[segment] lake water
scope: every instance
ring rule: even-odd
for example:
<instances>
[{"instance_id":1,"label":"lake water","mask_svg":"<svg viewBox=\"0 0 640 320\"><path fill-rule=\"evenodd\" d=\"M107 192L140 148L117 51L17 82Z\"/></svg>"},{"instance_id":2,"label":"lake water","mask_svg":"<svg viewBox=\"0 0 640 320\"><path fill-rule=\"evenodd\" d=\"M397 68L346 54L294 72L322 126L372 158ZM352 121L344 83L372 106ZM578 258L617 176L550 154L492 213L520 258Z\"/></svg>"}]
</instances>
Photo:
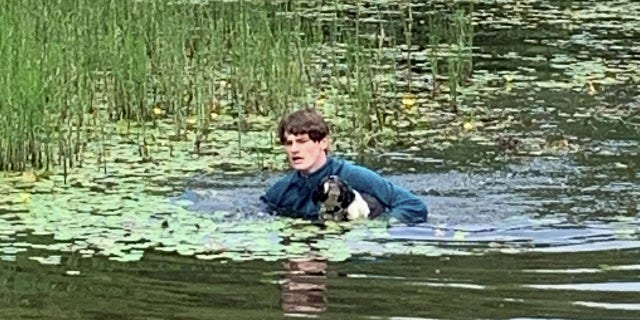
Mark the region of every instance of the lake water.
<instances>
[{"instance_id":1,"label":"lake water","mask_svg":"<svg viewBox=\"0 0 640 320\"><path fill-rule=\"evenodd\" d=\"M476 23L474 81L487 91L465 94L470 108L488 109L482 116L486 136L472 135L450 144L442 134L431 134L439 125L407 133L405 138L425 141L417 148L399 147L397 152L352 157L419 195L428 203L431 212L429 224L410 227L378 221L320 228L304 221L268 216L256 211L257 198L280 174L270 172L241 176L180 171L184 157L167 166L172 173L157 175L157 168L148 163L114 168L107 175L86 174L87 179L61 186L61 176L35 184L12 181L0 186L0 319L264 319L294 317L392 319L640 319L640 94L640 4L633 1L479 1L473 18ZM519 141L513 149L508 141Z\"/></svg>"}]
</instances>

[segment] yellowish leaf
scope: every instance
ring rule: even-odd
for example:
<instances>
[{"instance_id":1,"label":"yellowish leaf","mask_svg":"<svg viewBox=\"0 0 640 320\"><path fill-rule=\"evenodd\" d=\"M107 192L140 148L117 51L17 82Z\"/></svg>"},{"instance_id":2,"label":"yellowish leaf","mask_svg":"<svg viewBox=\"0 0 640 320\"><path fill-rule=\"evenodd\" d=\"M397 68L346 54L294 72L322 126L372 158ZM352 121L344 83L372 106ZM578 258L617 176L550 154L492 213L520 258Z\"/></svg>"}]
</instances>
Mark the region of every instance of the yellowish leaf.
<instances>
[{"instance_id":1,"label":"yellowish leaf","mask_svg":"<svg viewBox=\"0 0 640 320\"><path fill-rule=\"evenodd\" d=\"M588 84L588 94L591 95L595 95L597 92L597 90L596 90L594 85L592 81L590 81L586 84Z\"/></svg>"},{"instance_id":2,"label":"yellowish leaf","mask_svg":"<svg viewBox=\"0 0 640 320\"><path fill-rule=\"evenodd\" d=\"M37 181L37 177L33 171L26 171L22 173L22 178L23 182L31 183Z\"/></svg>"},{"instance_id":3,"label":"yellowish leaf","mask_svg":"<svg viewBox=\"0 0 640 320\"><path fill-rule=\"evenodd\" d=\"M29 193L22 193L20 197L20 202L25 203L29 202L31 197L31 194Z\"/></svg>"},{"instance_id":4,"label":"yellowish leaf","mask_svg":"<svg viewBox=\"0 0 640 320\"><path fill-rule=\"evenodd\" d=\"M474 129L474 127L473 123L469 122L465 122L463 125L463 128L468 131L470 131Z\"/></svg>"},{"instance_id":5,"label":"yellowish leaf","mask_svg":"<svg viewBox=\"0 0 640 320\"><path fill-rule=\"evenodd\" d=\"M156 108L153 108L153 113L157 116L165 115L167 113L164 110L158 107L154 107Z\"/></svg>"},{"instance_id":6,"label":"yellowish leaf","mask_svg":"<svg viewBox=\"0 0 640 320\"><path fill-rule=\"evenodd\" d=\"M511 82L507 82L505 85L505 91L507 92L511 92L513 88L513 86Z\"/></svg>"},{"instance_id":7,"label":"yellowish leaf","mask_svg":"<svg viewBox=\"0 0 640 320\"><path fill-rule=\"evenodd\" d=\"M403 106L406 111L410 111L414 106L416 103L417 98L414 94L408 93L403 96L402 101Z\"/></svg>"},{"instance_id":8,"label":"yellowish leaf","mask_svg":"<svg viewBox=\"0 0 640 320\"><path fill-rule=\"evenodd\" d=\"M190 116L192 117L187 117L185 120L186 124L191 125L192 125L196 124L197 120L198 119L194 116Z\"/></svg>"}]
</instances>

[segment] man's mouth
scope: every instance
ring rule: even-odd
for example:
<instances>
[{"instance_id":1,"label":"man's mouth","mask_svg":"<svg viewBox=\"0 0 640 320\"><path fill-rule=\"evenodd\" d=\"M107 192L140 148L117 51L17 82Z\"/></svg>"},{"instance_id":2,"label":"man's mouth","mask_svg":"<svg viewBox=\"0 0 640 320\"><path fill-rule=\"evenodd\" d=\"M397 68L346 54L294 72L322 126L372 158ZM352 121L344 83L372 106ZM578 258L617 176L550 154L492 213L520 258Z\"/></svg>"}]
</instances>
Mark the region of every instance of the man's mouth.
<instances>
[{"instance_id":1,"label":"man's mouth","mask_svg":"<svg viewBox=\"0 0 640 320\"><path fill-rule=\"evenodd\" d=\"M303 160L303 158L298 156L295 156L291 158L293 162L298 162Z\"/></svg>"}]
</instances>

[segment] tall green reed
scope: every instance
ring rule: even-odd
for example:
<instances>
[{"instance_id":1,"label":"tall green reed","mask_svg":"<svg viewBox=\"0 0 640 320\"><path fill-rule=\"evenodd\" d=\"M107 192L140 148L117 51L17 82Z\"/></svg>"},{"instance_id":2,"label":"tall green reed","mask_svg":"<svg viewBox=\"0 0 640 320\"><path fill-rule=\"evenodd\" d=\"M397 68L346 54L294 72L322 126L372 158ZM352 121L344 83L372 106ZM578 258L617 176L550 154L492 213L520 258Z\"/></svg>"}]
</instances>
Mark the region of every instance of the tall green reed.
<instances>
[{"instance_id":1,"label":"tall green reed","mask_svg":"<svg viewBox=\"0 0 640 320\"><path fill-rule=\"evenodd\" d=\"M471 15L473 11L473 5L471 4L466 8L461 4L453 4L448 7L448 14L444 15L440 13L430 15L428 19L430 32L429 35L429 59L431 67L434 86L432 92L432 97L435 97L440 91L441 63L445 63L449 95L449 102L451 110L456 114L458 111L458 89L471 75L473 65L472 62L472 53L474 30ZM443 62L441 56L446 56Z\"/></svg>"},{"instance_id":2,"label":"tall green reed","mask_svg":"<svg viewBox=\"0 0 640 320\"><path fill-rule=\"evenodd\" d=\"M3 58L3 62L0 66L0 91L0 131L0 168L4 170L24 170L28 161L35 165L41 165L42 159L41 144L43 132L44 109L47 102L44 94L48 88L47 80L42 75L49 71L44 69L41 62L47 58L42 55L39 40L46 36L46 30L37 27L41 17L34 14L34 4L26 1L21 8L9 5L0 6L0 22L3 31L0 37L0 54Z\"/></svg>"},{"instance_id":3,"label":"tall green reed","mask_svg":"<svg viewBox=\"0 0 640 320\"><path fill-rule=\"evenodd\" d=\"M194 116L201 136L207 134L210 126L209 109L212 100L226 100L238 122L238 131L243 131L246 114L282 114L297 100L305 96L310 79L307 69L310 56L306 40L301 35L299 16L279 13L290 9L267 1L230 3L214 2L199 4L159 1L110 0L102 2L79 0L42 2L36 1L11 2L1 7L3 29L11 32L2 38L2 57L8 57L2 68L2 125L0 164L3 169L22 170L28 157L37 163L43 158L34 150L31 155L29 149L38 150L39 146L57 146L57 155L47 154L47 165L52 161L73 166L88 138L82 135L87 114L100 129L98 135L104 146L100 159L108 157L109 121L125 122L127 132L134 126L138 141L146 145L145 131L149 120L156 120L155 107L172 117L174 139L184 139ZM214 89L221 79L229 83L228 91ZM108 113L108 118L96 115L102 112ZM37 31L39 38L29 37Z\"/></svg>"},{"instance_id":4,"label":"tall green reed","mask_svg":"<svg viewBox=\"0 0 640 320\"><path fill-rule=\"evenodd\" d=\"M464 9L456 9L455 13L452 18L453 22L448 31L448 35L451 40L451 49L448 58L448 73L450 96L450 104L453 111L457 113L457 106L458 88L463 80L465 81L470 72L472 66L471 61L472 33L472 24Z\"/></svg>"},{"instance_id":5,"label":"tall green reed","mask_svg":"<svg viewBox=\"0 0 640 320\"><path fill-rule=\"evenodd\" d=\"M341 117L348 116L350 128L341 128L348 133L347 138L353 140L353 145L358 152L375 146L379 141L379 136L385 127L385 119L387 106L383 104L382 94L383 82L375 80L380 73L390 73L382 64L386 62L382 45L384 34L383 28L379 25L374 25L363 22L364 14L362 6L357 6L348 14L348 18L337 14L329 23L328 41L329 55L329 89L332 93L341 98L333 100L339 105L335 108L340 112L336 116ZM336 12L340 11L341 2L335 0L333 4ZM381 20L381 15L378 11L377 16ZM377 34L371 37L371 31Z\"/></svg>"},{"instance_id":6,"label":"tall green reed","mask_svg":"<svg viewBox=\"0 0 640 320\"><path fill-rule=\"evenodd\" d=\"M112 134L121 134L138 141L141 157L150 158L149 144L158 136L148 130L164 130L160 122L170 122L172 132L164 132L169 139L186 140L188 130L197 131L197 141L205 140L214 124L210 113L226 113L235 117L238 134L238 150L242 149L242 133L248 129L248 117L255 115L279 116L322 92L329 91L348 97L340 108L353 110L352 124L362 145L370 144L376 132L385 126L380 83L375 78L389 58L382 59L382 42L365 40L362 36L371 31L365 28L358 5L353 22L337 14L333 20L314 14L300 3L271 1L233 2L208 1L197 4L186 2L117 0L37 1L10 1L0 7L0 25L6 32L0 33L0 52L5 60L0 69L0 170L19 170L63 165L64 169L83 164L82 154L89 144L99 142L98 156L105 171L108 160ZM404 42L409 45L413 42L411 33L412 13L409 11L409 27ZM334 1L335 12L342 10L338 1ZM384 30L381 22L378 30L384 38ZM385 90L396 89L392 83ZM318 64L319 59L328 63Z\"/></svg>"}]
</instances>

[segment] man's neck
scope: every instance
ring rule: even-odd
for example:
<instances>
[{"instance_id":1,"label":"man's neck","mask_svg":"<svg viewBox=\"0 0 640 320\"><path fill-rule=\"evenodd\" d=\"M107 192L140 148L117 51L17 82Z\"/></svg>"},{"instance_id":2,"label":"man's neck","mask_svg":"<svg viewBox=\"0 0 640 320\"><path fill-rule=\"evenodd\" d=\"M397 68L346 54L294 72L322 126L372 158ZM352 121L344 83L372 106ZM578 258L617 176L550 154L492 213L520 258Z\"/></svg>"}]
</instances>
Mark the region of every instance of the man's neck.
<instances>
[{"instance_id":1,"label":"man's neck","mask_svg":"<svg viewBox=\"0 0 640 320\"><path fill-rule=\"evenodd\" d=\"M325 154L321 156L310 170L306 171L301 171L301 175L308 176L318 171L325 166L328 161L328 156L325 152Z\"/></svg>"}]
</instances>

